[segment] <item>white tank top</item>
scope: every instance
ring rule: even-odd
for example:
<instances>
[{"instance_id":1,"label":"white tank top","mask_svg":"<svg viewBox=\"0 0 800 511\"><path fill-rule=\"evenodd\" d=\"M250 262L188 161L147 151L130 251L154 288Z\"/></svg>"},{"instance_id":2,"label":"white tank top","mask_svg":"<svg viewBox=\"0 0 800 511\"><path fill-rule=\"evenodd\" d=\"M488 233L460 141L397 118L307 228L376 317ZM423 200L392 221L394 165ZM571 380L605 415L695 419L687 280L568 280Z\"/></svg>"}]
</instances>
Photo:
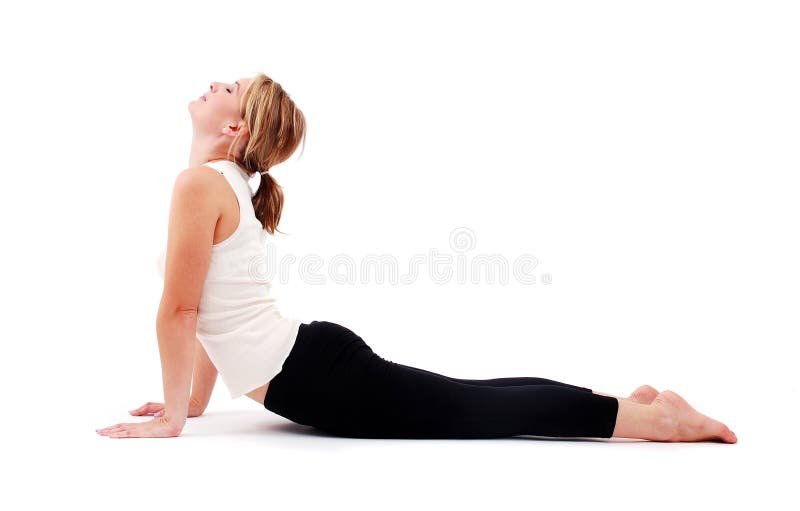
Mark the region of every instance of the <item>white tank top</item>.
<instances>
[{"instance_id":1,"label":"white tank top","mask_svg":"<svg viewBox=\"0 0 800 511\"><path fill-rule=\"evenodd\" d=\"M247 173L237 164L228 160L218 160L203 164L215 169L224 176L236 194L240 208L240 224L231 236L212 246L211 260L199 303L196 334L229 391L233 399L264 385L279 373L295 342L301 320L283 316L278 309L275 298L270 295L271 284L258 269L265 264L265 247L267 232L255 216L251 198L253 194ZM162 280L165 272L165 251L162 251L158 266Z\"/></svg>"}]
</instances>

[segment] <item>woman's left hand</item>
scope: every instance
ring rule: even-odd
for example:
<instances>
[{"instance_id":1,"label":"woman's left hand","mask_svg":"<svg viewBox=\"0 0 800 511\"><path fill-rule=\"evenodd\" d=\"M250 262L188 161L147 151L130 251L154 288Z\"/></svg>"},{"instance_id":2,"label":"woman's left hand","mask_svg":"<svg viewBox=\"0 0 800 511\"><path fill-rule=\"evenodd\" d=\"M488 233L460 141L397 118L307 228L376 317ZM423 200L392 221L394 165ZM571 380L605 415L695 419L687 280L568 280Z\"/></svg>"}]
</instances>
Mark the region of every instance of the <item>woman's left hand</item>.
<instances>
[{"instance_id":1,"label":"woman's left hand","mask_svg":"<svg viewBox=\"0 0 800 511\"><path fill-rule=\"evenodd\" d=\"M175 437L179 436L184 426L169 421L166 417L160 416L146 422L130 423L120 423L104 428L95 430L98 434L114 438L158 438Z\"/></svg>"}]
</instances>

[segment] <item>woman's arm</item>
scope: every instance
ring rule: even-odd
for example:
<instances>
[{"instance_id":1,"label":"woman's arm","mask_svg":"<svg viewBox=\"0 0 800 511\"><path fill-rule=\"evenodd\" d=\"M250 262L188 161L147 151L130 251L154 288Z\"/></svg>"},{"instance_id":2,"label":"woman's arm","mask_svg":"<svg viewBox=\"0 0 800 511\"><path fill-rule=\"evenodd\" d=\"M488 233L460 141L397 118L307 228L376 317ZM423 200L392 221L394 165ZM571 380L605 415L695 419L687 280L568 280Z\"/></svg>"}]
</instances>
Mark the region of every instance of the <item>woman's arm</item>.
<instances>
[{"instance_id":1,"label":"woman's arm","mask_svg":"<svg viewBox=\"0 0 800 511\"><path fill-rule=\"evenodd\" d=\"M209 402L217 379L218 371L210 359L199 339L195 338L194 365L191 389L189 416L194 416L201 415L205 410Z\"/></svg>"},{"instance_id":2,"label":"woman's arm","mask_svg":"<svg viewBox=\"0 0 800 511\"><path fill-rule=\"evenodd\" d=\"M207 167L199 166L184 170L176 178L171 202L166 253L164 287L157 317L157 330L159 349L161 357L165 407L164 412L165 419L176 428L182 429L188 415L195 347L198 308L204 283L210 264L214 231L220 215L220 208L214 193L215 179L219 178L216 171Z\"/></svg>"},{"instance_id":3,"label":"woman's arm","mask_svg":"<svg viewBox=\"0 0 800 511\"><path fill-rule=\"evenodd\" d=\"M156 327L161 360L164 394L163 416L159 416L148 422L122 423L96 430L98 434L116 438L147 437L172 437L180 435L189 414L190 394L194 362L198 309L202 291L210 264L215 227L220 215L221 207L213 191L219 182L218 172L203 165L183 170L175 181L170 209L165 267L164 287L156 319ZM137 410L135 414L150 413Z\"/></svg>"}]
</instances>

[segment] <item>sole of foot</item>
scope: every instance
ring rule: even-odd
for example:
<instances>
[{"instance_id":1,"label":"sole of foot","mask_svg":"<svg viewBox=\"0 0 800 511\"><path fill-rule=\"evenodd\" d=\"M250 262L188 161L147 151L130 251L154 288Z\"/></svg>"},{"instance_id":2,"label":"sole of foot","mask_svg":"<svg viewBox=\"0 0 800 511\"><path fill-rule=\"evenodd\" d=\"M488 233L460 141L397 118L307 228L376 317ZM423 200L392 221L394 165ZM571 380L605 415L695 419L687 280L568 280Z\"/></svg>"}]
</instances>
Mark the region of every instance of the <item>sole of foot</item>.
<instances>
[{"instance_id":1,"label":"sole of foot","mask_svg":"<svg viewBox=\"0 0 800 511\"><path fill-rule=\"evenodd\" d=\"M727 443L736 443L738 440L735 434L723 423L701 414L689 405L687 401L673 391L666 390L658 394L651 405L661 410L663 419L658 432L653 440L673 442L720 441Z\"/></svg>"}]
</instances>

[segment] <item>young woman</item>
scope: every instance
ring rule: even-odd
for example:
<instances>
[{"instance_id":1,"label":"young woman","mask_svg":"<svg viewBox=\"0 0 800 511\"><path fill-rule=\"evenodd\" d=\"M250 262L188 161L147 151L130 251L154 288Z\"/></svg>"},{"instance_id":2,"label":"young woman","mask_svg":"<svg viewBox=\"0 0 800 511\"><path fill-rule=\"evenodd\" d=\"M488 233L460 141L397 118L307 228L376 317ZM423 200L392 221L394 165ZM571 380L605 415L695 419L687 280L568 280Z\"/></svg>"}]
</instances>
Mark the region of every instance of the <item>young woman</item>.
<instances>
[{"instance_id":1,"label":"young woman","mask_svg":"<svg viewBox=\"0 0 800 511\"><path fill-rule=\"evenodd\" d=\"M129 413L138 416L153 415L152 421L118 424L95 431L111 438L179 436L188 418L203 414L219 373L233 398L245 395L285 418L341 436L368 438L494 438L521 435L560 437L634 438L658 441L738 441L733 432L723 424L697 412L680 395L643 385L624 398L544 378L514 377L477 380L455 378L382 359L350 328L328 321L303 322L282 315L269 292L270 283L254 274L252 262L262 260L266 233L274 234L281 215L284 194L268 170L289 158L305 137L305 118L281 85L262 73L230 83L213 82L205 94L188 104L194 130L188 167L176 177L171 201L167 245L163 269L164 287L156 321L165 403L148 403ZM248 181L258 173L261 179L254 195Z\"/></svg>"}]
</instances>

